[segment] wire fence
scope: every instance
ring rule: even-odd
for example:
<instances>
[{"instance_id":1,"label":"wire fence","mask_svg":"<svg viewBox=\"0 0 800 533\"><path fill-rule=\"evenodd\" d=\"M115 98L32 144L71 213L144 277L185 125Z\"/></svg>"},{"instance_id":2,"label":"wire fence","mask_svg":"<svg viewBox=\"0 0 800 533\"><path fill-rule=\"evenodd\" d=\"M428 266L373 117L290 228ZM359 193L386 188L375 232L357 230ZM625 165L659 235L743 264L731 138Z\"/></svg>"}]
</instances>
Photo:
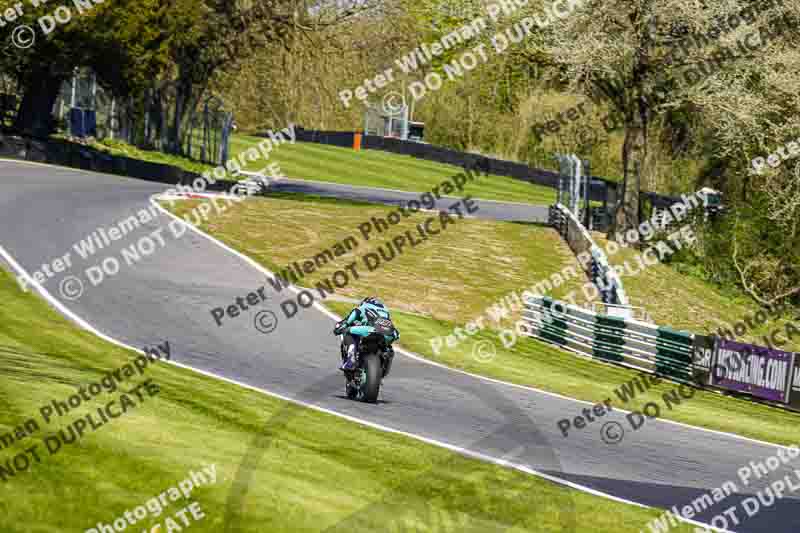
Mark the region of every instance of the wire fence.
<instances>
[{"instance_id":1,"label":"wire fence","mask_svg":"<svg viewBox=\"0 0 800 533\"><path fill-rule=\"evenodd\" d=\"M64 83L54 106L53 113L57 131L74 137L119 140L140 148L176 154L198 161L215 165L223 164L229 157L230 137L233 127L233 116L220 98L212 95L198 101L183 111L183 118L179 127L180 135L174 135L176 106L178 92L175 84L170 82L155 84L137 97L119 98L100 86L91 72L81 70Z\"/></svg>"}]
</instances>

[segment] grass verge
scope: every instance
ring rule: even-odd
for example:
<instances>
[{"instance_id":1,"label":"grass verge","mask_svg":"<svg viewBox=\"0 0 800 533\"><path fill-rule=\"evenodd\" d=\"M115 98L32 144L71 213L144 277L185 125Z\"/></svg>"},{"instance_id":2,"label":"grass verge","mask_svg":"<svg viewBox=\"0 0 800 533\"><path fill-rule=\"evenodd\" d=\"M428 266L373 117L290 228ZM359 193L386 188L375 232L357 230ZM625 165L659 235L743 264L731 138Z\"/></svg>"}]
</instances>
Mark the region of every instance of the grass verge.
<instances>
[{"instance_id":1,"label":"grass verge","mask_svg":"<svg viewBox=\"0 0 800 533\"><path fill-rule=\"evenodd\" d=\"M148 377L161 388L157 395L142 402L132 393L136 407L50 455L43 439L122 394L102 392L92 400L45 425L38 410L54 400L64 401L82 385L99 381L105 374L130 362L135 355L75 327L38 298L21 292L12 277L0 268L0 362L5 377L0 383L0 436L32 418L40 422L40 429L0 450L0 465L6 467L15 455L36 444L41 461L0 483L0 529L5 532L85 531L100 522L108 524L156 496L205 465L216 464L217 482L196 489L188 500L171 501L159 517L147 517L128 529L137 532L170 518L182 525L175 513L195 500L206 517L191 524L192 531L290 532L332 530L351 531L484 531L512 527L513 531L561 531L571 515L580 523L590 515L596 532L637 531L659 512L637 508L578 493L528 475L473 460L405 437L383 433L163 363L153 364L121 387L127 392ZM237 495L243 496L238 514L227 514L227 503ZM250 478L245 495L236 475L241 467ZM247 453L259 459L241 466Z\"/></svg>"},{"instance_id":2,"label":"grass verge","mask_svg":"<svg viewBox=\"0 0 800 533\"><path fill-rule=\"evenodd\" d=\"M554 231L540 225L520 223L498 223L490 220L453 218L454 222L416 247L407 246L389 262L380 255L381 264L372 272L362 259L366 253L379 253L381 246L387 258L392 258L386 243L407 231L418 232L415 226L438 214L419 213L406 218L382 233L373 229L366 240L358 227L374 217L386 218L392 209L382 205L289 194L283 194L265 198L254 198L221 215L212 217L202 228L233 247L242 251L277 273L283 272L290 263L302 264L352 236L357 246L300 280L300 285L313 287L350 263L355 263L360 277L336 293L356 298L366 292L376 291L395 306L409 311L451 320L466 320L483 311L484 306L495 297L547 275L572 261L572 254ZM181 201L172 211L179 216L187 215L200 201ZM580 287L576 278L565 284L558 294Z\"/></svg>"},{"instance_id":3,"label":"grass verge","mask_svg":"<svg viewBox=\"0 0 800 533\"><path fill-rule=\"evenodd\" d=\"M779 444L791 445L800 442L800 428L797 414L745 400L706 391L696 390L694 396L667 410L662 395L676 388L676 383L664 381L625 403L613 391L636 376L631 370L578 357L535 339L522 338L507 349L494 331L485 330L453 347L445 347L434 353L429 339L453 334L453 328L459 324L393 311L393 320L401 333L400 343L405 348L434 361L465 371L522 385L530 386L591 402L600 402L608 398L612 398L612 406L628 410L642 410L645 404L652 401L661 406L661 418L701 427L732 433ZM497 353L488 361L472 354L477 341L492 342ZM352 308L351 304L329 301L325 305L342 316ZM580 413L576 406L575 413L564 413L565 419Z\"/></svg>"},{"instance_id":4,"label":"grass verge","mask_svg":"<svg viewBox=\"0 0 800 533\"><path fill-rule=\"evenodd\" d=\"M641 253L631 248L622 248L615 254L608 255L611 264L623 266L626 262L630 267L625 269L621 279L632 305L647 307L648 312L656 323L669 325L675 328L705 334L715 334L720 328L733 330L734 325L750 316L754 316L758 310L749 297L730 289L725 290L691 275L681 273L676 265L657 264L635 275L629 275L628 271L635 272L637 263L635 256ZM791 339L785 330L786 324L792 320L792 313L786 312L783 316L747 330L738 340L764 346L768 344L762 337L778 330L777 343L786 343L776 348L788 351L800 351L800 338ZM599 246L605 249L608 243L604 235L596 233L592 235ZM800 316L794 320L800 327Z\"/></svg>"},{"instance_id":5,"label":"grass verge","mask_svg":"<svg viewBox=\"0 0 800 533\"><path fill-rule=\"evenodd\" d=\"M357 151L347 148L311 143L282 144L272 152L270 160L279 162L282 170L288 177L368 187L375 187L422 193L430 190L444 180L460 172L460 167L377 150L365 150ZM465 194L484 199L549 205L555 202L555 189L532 184L505 176L489 175L465 186ZM236 154L255 146L265 139L257 137L237 136L232 143L232 153ZM264 167L265 163L258 161L249 164L247 170L255 171Z\"/></svg>"},{"instance_id":6,"label":"grass verge","mask_svg":"<svg viewBox=\"0 0 800 533\"><path fill-rule=\"evenodd\" d=\"M471 358L472 342L437 355L433 353L428 339L452 333L452 329L482 315L487 323L492 323L485 308L513 290L521 290L575 262L571 253L554 231L540 226L469 219L461 220L436 240L432 239L369 272L360 258L426 218L426 213L404 220L384 234L364 241L358 233L358 224L375 216L385 216L390 210L383 206L287 196L278 198L258 198L212 220L202 228L278 273L288 262L303 262L354 233L360 245L301 280L301 285L311 287L351 262L358 265L361 276L336 294L357 298L378 293L391 308L404 311L402 345L427 357L458 368L595 402L611 397L615 388L634 377L631 371L574 357L545 344L526 340L507 350L500 345L495 364L482 364ZM672 420L786 444L800 441L795 423L798 416L768 407L711 393L698 393L690 402L662 415ZM739 316L749 309L745 303L727 299L712 286L678 274L665 265L642 271L636 287L649 291L648 285L679 291L680 299L651 296L651 302L657 302L662 324L673 325L670 316L682 316L680 327L700 332L710 317ZM636 408L670 390L673 386L665 383L626 408ZM582 275L568 281L556 291L556 297L576 288L584 281ZM175 211L179 214L189 211L197 202L182 202ZM681 311L694 305L705 309L702 316ZM507 311L503 324L508 324L519 313ZM496 335L486 331L486 340L498 342ZM671 283L667 288L661 284L663 276Z\"/></svg>"},{"instance_id":7,"label":"grass verge","mask_svg":"<svg viewBox=\"0 0 800 533\"><path fill-rule=\"evenodd\" d=\"M423 193L462 171L460 167L374 150L355 151L350 149L313 143L301 143L279 145L270 155L270 159L249 162L243 170L260 171L269 163L278 162L284 174L291 178L368 187L384 188ZM549 205L555 202L555 189L532 184L509 177L491 175L466 185L464 194L483 199L545 205ZM119 141L105 140L93 146L110 153L153 162L177 166L191 172L201 173L214 167L181 157L154 151L143 150ZM231 159L243 152L258 145L264 138L244 136L233 136L231 143Z\"/></svg>"}]
</instances>

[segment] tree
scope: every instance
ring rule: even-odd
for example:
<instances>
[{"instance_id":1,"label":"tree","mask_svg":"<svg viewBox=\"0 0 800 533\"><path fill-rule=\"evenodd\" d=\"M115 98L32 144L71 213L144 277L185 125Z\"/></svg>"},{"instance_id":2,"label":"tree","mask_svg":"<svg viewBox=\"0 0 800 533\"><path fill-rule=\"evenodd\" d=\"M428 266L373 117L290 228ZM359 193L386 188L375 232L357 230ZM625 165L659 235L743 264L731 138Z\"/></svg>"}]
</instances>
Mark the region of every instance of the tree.
<instances>
[{"instance_id":1,"label":"tree","mask_svg":"<svg viewBox=\"0 0 800 533\"><path fill-rule=\"evenodd\" d=\"M299 22L300 31L293 31L286 40L254 47L251 54L243 56L239 68L226 69L214 87L222 90L226 101L237 109L239 126L250 131L284 126L290 122L317 129L352 129L363 124L363 108L354 101L350 106L343 105L339 93L346 89L352 89L395 63L394 59L412 46L413 31L409 31L408 18L393 1L366 2L358 0L356 10L343 10L339 5L314 11L312 20ZM392 87L400 86L398 81Z\"/></svg>"},{"instance_id":2,"label":"tree","mask_svg":"<svg viewBox=\"0 0 800 533\"><path fill-rule=\"evenodd\" d=\"M591 97L595 102L609 105L619 117L625 134L622 150L623 172L622 192L610 235L638 226L640 177L648 165L647 141L654 117L665 110L689 106L699 91L709 91L714 81L742 68L733 47L737 39L761 23L768 25L781 14L797 12L796 2L698 2L687 0L589 0L566 3L580 6L570 13L551 15L552 22L544 28L536 45L558 67L561 80L573 90ZM788 32L775 37L775 43L794 38ZM748 51L751 57L766 53L766 49ZM752 19L752 25L743 18Z\"/></svg>"},{"instance_id":3,"label":"tree","mask_svg":"<svg viewBox=\"0 0 800 533\"><path fill-rule=\"evenodd\" d=\"M709 169L724 169L714 177L714 186L724 191L729 214L708 232L705 264L716 279L730 278L764 306L787 300L800 301L800 139L800 34L797 30L800 19L800 3L795 0L776 4L759 12L757 22L744 30L744 34L753 33L754 25L760 35L750 40L762 42L759 53L737 59L733 68L720 70L689 90L685 96L695 111L695 115L709 135L709 151L712 155Z\"/></svg>"},{"instance_id":4,"label":"tree","mask_svg":"<svg viewBox=\"0 0 800 533\"><path fill-rule=\"evenodd\" d=\"M9 42L26 25L33 33L34 43L28 47L7 47L1 60L3 72L18 79L22 99L15 123L15 129L24 134L44 138L53 131L51 111L63 81L69 78L76 66L90 66L98 73L101 83L111 87L119 94L125 94L159 74L166 64L167 57L162 46L163 36L158 30L165 6L161 6L159 0L120 0L95 4L88 2L80 9L76 3L66 6L40 5L36 7L25 5L24 14L13 23L0 28L0 37ZM16 3L8 0L2 0L0 9Z\"/></svg>"},{"instance_id":5,"label":"tree","mask_svg":"<svg viewBox=\"0 0 800 533\"><path fill-rule=\"evenodd\" d=\"M180 145L181 127L188 120L187 113L200 98L219 69L233 67L240 57L251 52L254 47L281 40L311 17L307 3L302 0L118 0L93 4L88 0L80 15L76 0L75 7L44 4L34 7L27 6L17 25L0 26L0 37L10 40L18 25L26 25L35 31L35 42L30 48L6 50L2 60L3 71L18 78L23 99L14 126L23 134L45 137L51 133L53 126L50 114L61 84L77 66L89 67L97 73L99 82L119 97L137 97L155 81L176 80L173 119L169 133L169 146L176 151ZM64 24L56 23L59 8L63 21L65 9L72 14ZM15 3L11 0L0 0L0 8L10 7ZM50 20L49 30L43 30L40 21Z\"/></svg>"}]
</instances>

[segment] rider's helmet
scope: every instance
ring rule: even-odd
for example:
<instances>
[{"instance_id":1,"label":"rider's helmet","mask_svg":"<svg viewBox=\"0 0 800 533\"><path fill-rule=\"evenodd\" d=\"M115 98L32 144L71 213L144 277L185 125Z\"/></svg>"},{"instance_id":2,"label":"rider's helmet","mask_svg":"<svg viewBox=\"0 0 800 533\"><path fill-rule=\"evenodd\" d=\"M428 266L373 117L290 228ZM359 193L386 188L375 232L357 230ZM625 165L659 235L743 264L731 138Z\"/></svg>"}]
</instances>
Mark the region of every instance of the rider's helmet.
<instances>
[{"instance_id":1,"label":"rider's helmet","mask_svg":"<svg viewBox=\"0 0 800 533\"><path fill-rule=\"evenodd\" d=\"M361 304L368 304L373 305L380 308L385 308L385 306L381 300L375 297L367 297L362 300Z\"/></svg>"}]
</instances>

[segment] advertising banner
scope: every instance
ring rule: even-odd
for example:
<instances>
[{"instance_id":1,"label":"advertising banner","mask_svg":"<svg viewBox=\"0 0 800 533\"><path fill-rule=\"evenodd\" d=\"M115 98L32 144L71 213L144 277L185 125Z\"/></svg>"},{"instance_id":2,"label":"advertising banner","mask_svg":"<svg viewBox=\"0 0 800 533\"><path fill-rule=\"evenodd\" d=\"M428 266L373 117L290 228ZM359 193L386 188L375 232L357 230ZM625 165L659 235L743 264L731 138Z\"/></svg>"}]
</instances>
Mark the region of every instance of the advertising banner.
<instances>
[{"instance_id":1,"label":"advertising banner","mask_svg":"<svg viewBox=\"0 0 800 533\"><path fill-rule=\"evenodd\" d=\"M760 398L783 403L789 403L795 365L795 354L759 346L740 343L724 339L719 339L717 357L711 373L711 384L717 387L749 394Z\"/></svg>"},{"instance_id":2,"label":"advertising banner","mask_svg":"<svg viewBox=\"0 0 800 533\"><path fill-rule=\"evenodd\" d=\"M710 374L714 359L714 354L716 346L716 336L694 335L693 343L692 366L692 371L695 382L701 385L706 385L710 384Z\"/></svg>"}]
</instances>

